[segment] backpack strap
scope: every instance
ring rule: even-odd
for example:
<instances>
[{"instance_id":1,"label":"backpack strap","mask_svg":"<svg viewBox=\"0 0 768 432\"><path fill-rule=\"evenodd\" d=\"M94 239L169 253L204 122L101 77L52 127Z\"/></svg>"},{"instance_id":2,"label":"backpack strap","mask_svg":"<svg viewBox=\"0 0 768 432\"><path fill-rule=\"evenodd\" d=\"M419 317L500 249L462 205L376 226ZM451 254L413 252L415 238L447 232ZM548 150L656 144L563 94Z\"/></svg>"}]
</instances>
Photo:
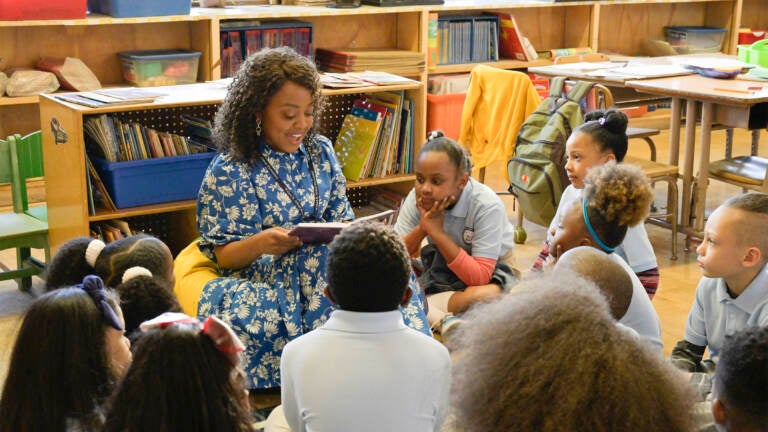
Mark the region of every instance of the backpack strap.
<instances>
[{"instance_id":1,"label":"backpack strap","mask_svg":"<svg viewBox=\"0 0 768 432\"><path fill-rule=\"evenodd\" d=\"M585 97L587 93L592 87L593 83L585 81L577 81L572 88L571 88L566 97L571 101L578 103Z\"/></svg>"},{"instance_id":2,"label":"backpack strap","mask_svg":"<svg viewBox=\"0 0 768 432\"><path fill-rule=\"evenodd\" d=\"M549 92L548 96L557 98L561 97L564 88L566 77L558 76L551 79L549 87Z\"/></svg>"}]
</instances>

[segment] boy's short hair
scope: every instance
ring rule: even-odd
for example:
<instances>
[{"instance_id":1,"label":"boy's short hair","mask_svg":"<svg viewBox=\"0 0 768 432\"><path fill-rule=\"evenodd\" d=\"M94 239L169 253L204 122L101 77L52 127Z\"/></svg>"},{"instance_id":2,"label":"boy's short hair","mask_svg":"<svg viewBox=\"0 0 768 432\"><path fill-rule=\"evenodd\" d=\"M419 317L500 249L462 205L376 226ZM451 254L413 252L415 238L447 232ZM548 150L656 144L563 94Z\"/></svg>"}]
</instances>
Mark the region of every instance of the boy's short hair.
<instances>
[{"instance_id":1,"label":"boy's short hair","mask_svg":"<svg viewBox=\"0 0 768 432\"><path fill-rule=\"evenodd\" d=\"M378 312L396 310L401 303L405 289L407 289L411 271L409 256L401 239L389 226L374 222L361 222L352 224L341 231L330 244L327 265L327 278L329 291L341 308L345 310L360 312Z\"/></svg>"},{"instance_id":2,"label":"boy's short hair","mask_svg":"<svg viewBox=\"0 0 768 432\"><path fill-rule=\"evenodd\" d=\"M714 391L718 399L730 409L733 420L739 424L766 427L768 423L768 328L760 327L749 327L726 337L715 372L714 383Z\"/></svg>"},{"instance_id":3,"label":"boy's short hair","mask_svg":"<svg viewBox=\"0 0 768 432\"><path fill-rule=\"evenodd\" d=\"M739 228L733 231L739 237L739 241L745 244L755 244L760 250L763 260L768 259L768 222L768 194L754 192L750 192L732 197L726 200L721 206L736 209L751 213L750 217L743 218L742 223L736 224Z\"/></svg>"}]
</instances>

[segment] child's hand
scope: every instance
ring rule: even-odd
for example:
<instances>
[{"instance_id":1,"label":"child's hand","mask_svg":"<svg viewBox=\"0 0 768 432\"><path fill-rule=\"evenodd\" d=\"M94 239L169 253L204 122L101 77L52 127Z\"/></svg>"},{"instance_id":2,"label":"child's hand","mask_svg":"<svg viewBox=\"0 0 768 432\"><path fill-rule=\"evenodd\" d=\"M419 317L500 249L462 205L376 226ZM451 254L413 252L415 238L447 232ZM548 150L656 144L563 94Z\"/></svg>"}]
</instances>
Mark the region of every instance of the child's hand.
<instances>
[{"instance_id":1,"label":"child's hand","mask_svg":"<svg viewBox=\"0 0 768 432\"><path fill-rule=\"evenodd\" d=\"M289 235L289 231L281 227L274 227L262 231L261 238L263 253L266 254L280 255L290 251L298 247L302 246L302 242L297 236Z\"/></svg>"},{"instance_id":2,"label":"child's hand","mask_svg":"<svg viewBox=\"0 0 768 432\"><path fill-rule=\"evenodd\" d=\"M421 215L421 227L431 236L433 232L442 231L445 214L445 210L455 202L456 198L452 195L446 197L439 201L434 202L430 208L425 208L420 200L418 207Z\"/></svg>"}]
</instances>

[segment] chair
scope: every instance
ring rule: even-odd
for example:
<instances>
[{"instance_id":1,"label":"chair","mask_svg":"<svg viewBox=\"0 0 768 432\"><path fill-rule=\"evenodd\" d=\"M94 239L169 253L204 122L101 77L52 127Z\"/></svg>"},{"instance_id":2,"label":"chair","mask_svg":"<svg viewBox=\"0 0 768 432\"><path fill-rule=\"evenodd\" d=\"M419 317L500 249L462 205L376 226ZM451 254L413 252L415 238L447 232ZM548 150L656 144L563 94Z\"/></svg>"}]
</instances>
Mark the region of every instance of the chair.
<instances>
[{"instance_id":1,"label":"chair","mask_svg":"<svg viewBox=\"0 0 768 432\"><path fill-rule=\"evenodd\" d=\"M42 135L41 131L37 131L24 136L15 135L18 145L18 160L20 176L25 185L28 179L44 177L42 145ZM25 209L25 213L47 223L47 207L45 204L29 207L29 201L26 187L24 187L21 194L22 204Z\"/></svg>"},{"instance_id":2,"label":"chair","mask_svg":"<svg viewBox=\"0 0 768 432\"><path fill-rule=\"evenodd\" d=\"M761 157L751 156L740 156L728 158L709 163L709 177L713 179L741 187L742 188L761 192L768 193L768 159Z\"/></svg>"},{"instance_id":3,"label":"chair","mask_svg":"<svg viewBox=\"0 0 768 432\"><path fill-rule=\"evenodd\" d=\"M0 250L11 249L16 249L17 261L17 269L0 272L0 280L16 279L20 290L27 291L31 288L31 276L41 274L45 264L37 259L31 256L31 249L43 249L45 253L45 262L50 261L50 249L48 239L48 226L47 222L27 214L28 206L25 201L26 193L26 180L22 178L18 155L20 147L20 142L26 142L18 135L12 135L6 140L0 140L0 183L10 183L13 206L12 211L0 214Z\"/></svg>"}]
</instances>

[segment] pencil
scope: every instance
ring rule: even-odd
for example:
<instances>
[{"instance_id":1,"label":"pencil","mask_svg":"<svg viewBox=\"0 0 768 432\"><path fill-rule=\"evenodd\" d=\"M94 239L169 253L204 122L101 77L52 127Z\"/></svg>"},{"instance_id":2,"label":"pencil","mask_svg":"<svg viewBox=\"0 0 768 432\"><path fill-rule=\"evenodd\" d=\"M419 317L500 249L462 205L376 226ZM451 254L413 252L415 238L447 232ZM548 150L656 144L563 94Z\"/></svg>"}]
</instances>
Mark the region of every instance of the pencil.
<instances>
[{"instance_id":1,"label":"pencil","mask_svg":"<svg viewBox=\"0 0 768 432\"><path fill-rule=\"evenodd\" d=\"M751 94L752 92L750 91L738 89L720 88L713 88L714 91L730 92L734 93L747 94Z\"/></svg>"}]
</instances>

